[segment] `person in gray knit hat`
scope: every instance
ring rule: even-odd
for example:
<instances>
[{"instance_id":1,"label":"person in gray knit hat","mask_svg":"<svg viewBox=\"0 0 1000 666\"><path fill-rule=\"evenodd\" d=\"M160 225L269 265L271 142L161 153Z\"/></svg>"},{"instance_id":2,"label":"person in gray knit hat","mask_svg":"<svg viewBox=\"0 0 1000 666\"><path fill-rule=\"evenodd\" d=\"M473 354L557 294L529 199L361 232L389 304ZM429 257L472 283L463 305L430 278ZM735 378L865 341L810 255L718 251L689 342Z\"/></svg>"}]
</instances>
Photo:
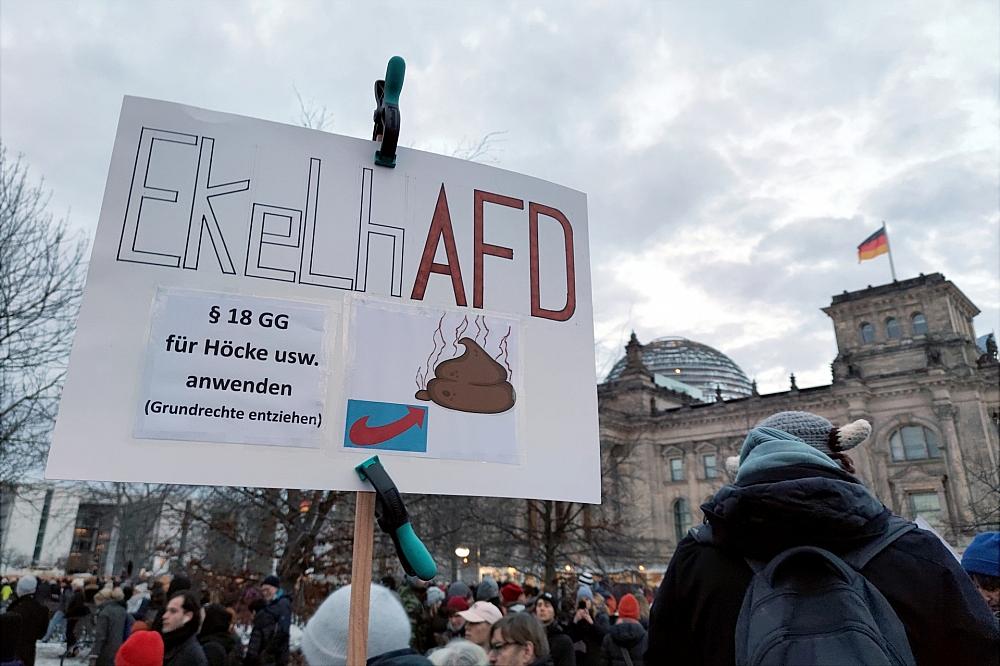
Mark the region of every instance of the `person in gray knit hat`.
<instances>
[{"instance_id":1,"label":"person in gray knit hat","mask_svg":"<svg viewBox=\"0 0 1000 666\"><path fill-rule=\"evenodd\" d=\"M848 452L864 443L873 429L864 419L839 427L820 415L798 411L777 413L764 419L748 432L737 456L726 462L736 478L701 506L708 528L686 535L677 545L652 606L645 663L733 664L736 660L736 626L754 571L748 562L771 562L778 555L803 546L821 549L842 558L869 545L885 542L891 528L898 536L857 570L885 599L902 624L915 664L995 663L1000 650L1000 634L990 612L956 560L934 534L908 526L906 532L890 526L902 523L856 476ZM831 607L829 622L832 631L846 616Z\"/></svg>"},{"instance_id":2,"label":"person in gray knit hat","mask_svg":"<svg viewBox=\"0 0 1000 666\"><path fill-rule=\"evenodd\" d=\"M475 601L483 601L496 602L499 606L499 587L497 582L491 576L485 576L480 584L476 588Z\"/></svg>"},{"instance_id":3,"label":"person in gray knit hat","mask_svg":"<svg viewBox=\"0 0 1000 666\"><path fill-rule=\"evenodd\" d=\"M832 467L838 467L852 474L856 472L853 463L846 452L865 442L873 430L867 420L859 419L844 427L837 427L824 417L807 412L795 411L778 412L763 420L748 434L738 457L732 457L726 460L727 469L736 477L741 469L745 473L768 467L776 467L798 462L807 462ZM749 471L744 466L748 461L751 466Z\"/></svg>"},{"instance_id":4,"label":"person in gray knit hat","mask_svg":"<svg viewBox=\"0 0 1000 666\"><path fill-rule=\"evenodd\" d=\"M860 419L844 427L837 427L823 417L811 413L798 411L788 411L775 414L761 421L756 427L769 427L784 431L800 439L819 451L834 459L849 472L854 473L853 463L843 453L863 443L870 436L872 429L868 421Z\"/></svg>"}]
</instances>

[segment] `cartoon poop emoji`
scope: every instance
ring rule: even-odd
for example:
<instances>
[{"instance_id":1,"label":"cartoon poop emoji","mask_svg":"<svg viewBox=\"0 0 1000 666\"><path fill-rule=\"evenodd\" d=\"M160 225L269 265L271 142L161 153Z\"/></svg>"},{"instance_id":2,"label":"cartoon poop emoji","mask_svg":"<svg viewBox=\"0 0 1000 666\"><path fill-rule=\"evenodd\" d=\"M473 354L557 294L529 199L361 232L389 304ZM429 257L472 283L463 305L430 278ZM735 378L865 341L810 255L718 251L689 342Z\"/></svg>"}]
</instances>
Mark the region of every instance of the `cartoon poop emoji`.
<instances>
[{"instance_id":1,"label":"cartoon poop emoji","mask_svg":"<svg viewBox=\"0 0 1000 666\"><path fill-rule=\"evenodd\" d=\"M515 403L514 389L508 381L506 369L486 352L472 339L465 337L457 341L467 349L462 356L439 363L435 369L435 378L428 382L426 390L420 390L414 396L420 400L429 400L443 407L460 411L485 414L500 413L509 410Z\"/></svg>"}]
</instances>

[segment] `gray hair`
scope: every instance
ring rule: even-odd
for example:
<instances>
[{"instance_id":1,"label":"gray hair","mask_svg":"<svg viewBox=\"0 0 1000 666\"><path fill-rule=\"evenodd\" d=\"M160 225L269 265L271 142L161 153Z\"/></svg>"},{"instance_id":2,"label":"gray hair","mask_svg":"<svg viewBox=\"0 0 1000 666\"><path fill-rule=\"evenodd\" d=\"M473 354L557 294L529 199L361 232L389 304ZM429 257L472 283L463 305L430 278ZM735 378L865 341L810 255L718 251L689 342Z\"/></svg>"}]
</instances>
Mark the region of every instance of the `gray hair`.
<instances>
[{"instance_id":1,"label":"gray hair","mask_svg":"<svg viewBox=\"0 0 1000 666\"><path fill-rule=\"evenodd\" d=\"M487 653L479 646L465 639L455 639L442 648L431 653L428 657L433 666L485 666L489 664Z\"/></svg>"}]
</instances>

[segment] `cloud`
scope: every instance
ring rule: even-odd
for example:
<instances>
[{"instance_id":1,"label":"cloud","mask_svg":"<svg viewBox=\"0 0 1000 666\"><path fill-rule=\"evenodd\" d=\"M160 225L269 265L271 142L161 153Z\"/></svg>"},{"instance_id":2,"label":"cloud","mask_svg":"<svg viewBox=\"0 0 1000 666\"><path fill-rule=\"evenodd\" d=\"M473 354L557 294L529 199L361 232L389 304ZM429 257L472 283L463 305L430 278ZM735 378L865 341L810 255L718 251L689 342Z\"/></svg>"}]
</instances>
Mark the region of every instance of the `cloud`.
<instances>
[{"instance_id":1,"label":"cloud","mask_svg":"<svg viewBox=\"0 0 1000 666\"><path fill-rule=\"evenodd\" d=\"M922 226L933 225L939 229L955 225L966 226L996 218L998 172L993 151L980 151L963 153L943 158L920 162L882 183L870 193L865 202L867 208L880 211L885 218L901 223Z\"/></svg>"},{"instance_id":2,"label":"cloud","mask_svg":"<svg viewBox=\"0 0 1000 666\"><path fill-rule=\"evenodd\" d=\"M52 187L54 212L71 211L75 226L94 232L121 96L132 93L294 124L299 114L292 86L329 109L337 133L366 137L371 130L372 81L383 73L389 54L407 58L401 142L441 152L494 131L506 132L496 154L500 165L588 192L598 355L620 356L623 335L634 328L646 340L670 334L685 334L730 354L769 390L783 390L793 369L803 386L828 380L835 348L830 323L819 310L834 294L889 280L886 259L856 264L854 247L886 219L900 278L941 270L984 310L975 324L980 331L1000 330L1000 218L997 213L1000 52L1000 7L984 2L846 3L583 3L557 8L528 3L486 4L355 5L317 2L7 3L0 28L0 137Z\"/></svg>"}]
</instances>

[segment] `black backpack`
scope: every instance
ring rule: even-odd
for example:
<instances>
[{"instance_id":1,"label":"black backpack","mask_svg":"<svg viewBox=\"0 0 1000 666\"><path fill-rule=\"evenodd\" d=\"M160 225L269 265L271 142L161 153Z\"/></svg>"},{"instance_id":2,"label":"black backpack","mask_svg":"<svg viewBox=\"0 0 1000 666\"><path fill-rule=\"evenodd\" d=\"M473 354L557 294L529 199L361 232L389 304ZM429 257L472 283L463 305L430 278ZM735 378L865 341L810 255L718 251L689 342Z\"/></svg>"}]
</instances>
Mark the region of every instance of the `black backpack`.
<instances>
[{"instance_id":1,"label":"black backpack","mask_svg":"<svg viewBox=\"0 0 1000 666\"><path fill-rule=\"evenodd\" d=\"M737 666L760 666L786 664L893 666L913 666L915 662L902 622L884 596L859 572L869 561L900 537L917 526L893 515L884 534L858 549L839 556L820 547L800 546L781 551L767 563L746 559L755 573L747 589L736 625L735 650ZM703 525L691 530L691 536L700 543L713 543L711 526Z\"/></svg>"}]
</instances>

